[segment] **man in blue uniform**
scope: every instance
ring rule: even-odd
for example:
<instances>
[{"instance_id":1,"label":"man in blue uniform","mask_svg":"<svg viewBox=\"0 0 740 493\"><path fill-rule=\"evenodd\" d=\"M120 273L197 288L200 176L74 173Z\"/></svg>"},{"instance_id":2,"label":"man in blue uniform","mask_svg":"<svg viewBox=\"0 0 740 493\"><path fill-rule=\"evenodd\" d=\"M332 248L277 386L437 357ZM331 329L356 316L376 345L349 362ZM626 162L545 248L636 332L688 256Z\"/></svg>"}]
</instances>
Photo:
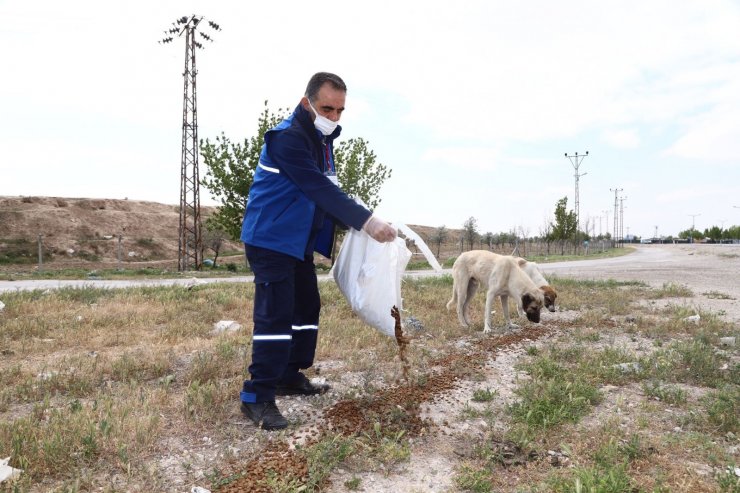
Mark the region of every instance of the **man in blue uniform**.
<instances>
[{"instance_id":1,"label":"man in blue uniform","mask_svg":"<svg viewBox=\"0 0 740 493\"><path fill-rule=\"evenodd\" d=\"M320 71L310 79L304 96L292 114L265 134L260 158L249 193L241 236L249 263L255 277L254 322L252 360L249 370L251 378L245 381L240 395L242 412L263 429L272 430L288 427L275 402L275 395L314 395L328 391L329 385L315 386L300 370L313 366L319 323L320 301L313 257L314 251L330 258L336 224L365 230L371 237L380 242L392 241L397 235L396 229L348 197L338 186L333 155L333 143L341 131L338 122L345 107L346 85L337 75Z\"/></svg>"}]
</instances>

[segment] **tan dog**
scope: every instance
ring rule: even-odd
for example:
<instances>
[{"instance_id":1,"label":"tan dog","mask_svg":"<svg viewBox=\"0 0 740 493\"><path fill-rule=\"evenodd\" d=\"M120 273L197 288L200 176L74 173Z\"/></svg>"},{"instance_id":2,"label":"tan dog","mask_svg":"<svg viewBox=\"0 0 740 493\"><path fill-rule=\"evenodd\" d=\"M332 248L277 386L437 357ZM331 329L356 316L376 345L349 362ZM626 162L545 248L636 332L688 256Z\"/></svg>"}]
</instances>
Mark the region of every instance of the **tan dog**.
<instances>
[{"instance_id":1,"label":"tan dog","mask_svg":"<svg viewBox=\"0 0 740 493\"><path fill-rule=\"evenodd\" d=\"M539 288L543 292L544 298L544 305L551 313L556 311L555 301L557 297L557 292L550 286L548 281L544 277L539 267L535 262L531 262L517 256L517 260L521 268ZM523 314L520 310L518 315L522 316Z\"/></svg>"},{"instance_id":2,"label":"tan dog","mask_svg":"<svg viewBox=\"0 0 740 493\"><path fill-rule=\"evenodd\" d=\"M543 293L522 269L514 257L500 255L484 250L466 251L458 257L453 265L453 291L451 300L447 304L447 310L456 305L459 322L465 327L469 326L467 314L469 304L480 284L487 289L485 315L484 332L491 332L490 315L496 297L500 296L504 318L509 329L515 329L519 326L511 322L509 314L508 296L512 296L516 301L518 308L522 310L530 321L539 323L541 310L544 303Z\"/></svg>"}]
</instances>

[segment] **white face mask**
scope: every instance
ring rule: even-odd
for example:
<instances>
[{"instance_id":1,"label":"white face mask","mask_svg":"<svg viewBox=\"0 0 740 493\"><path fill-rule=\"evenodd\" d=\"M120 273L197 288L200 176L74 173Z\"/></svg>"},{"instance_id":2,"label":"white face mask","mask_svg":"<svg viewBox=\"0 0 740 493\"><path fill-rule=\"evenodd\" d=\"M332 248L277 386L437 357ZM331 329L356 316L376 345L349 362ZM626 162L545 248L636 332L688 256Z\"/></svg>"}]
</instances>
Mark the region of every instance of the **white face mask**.
<instances>
[{"instance_id":1,"label":"white face mask","mask_svg":"<svg viewBox=\"0 0 740 493\"><path fill-rule=\"evenodd\" d=\"M311 103L309 99L308 101L309 105L313 111L315 115L314 125L323 135L327 136L333 133L337 126L338 122L333 121L319 114L316 110Z\"/></svg>"}]
</instances>

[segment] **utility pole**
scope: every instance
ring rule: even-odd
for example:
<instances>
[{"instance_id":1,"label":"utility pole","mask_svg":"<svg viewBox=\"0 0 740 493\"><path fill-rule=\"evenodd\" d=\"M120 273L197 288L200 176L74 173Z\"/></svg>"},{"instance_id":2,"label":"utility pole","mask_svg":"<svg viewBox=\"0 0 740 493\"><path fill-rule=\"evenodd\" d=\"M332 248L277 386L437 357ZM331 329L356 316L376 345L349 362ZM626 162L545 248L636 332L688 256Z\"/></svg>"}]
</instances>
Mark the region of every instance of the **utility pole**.
<instances>
[{"instance_id":1,"label":"utility pole","mask_svg":"<svg viewBox=\"0 0 740 493\"><path fill-rule=\"evenodd\" d=\"M619 202L618 197L618 193L624 189L618 188L610 189L610 191L613 191L615 195L614 202L614 212L613 241L617 241L619 228L618 229L619 224L618 217L619 217L618 210L618 204Z\"/></svg>"},{"instance_id":2,"label":"utility pole","mask_svg":"<svg viewBox=\"0 0 740 493\"><path fill-rule=\"evenodd\" d=\"M609 223L609 210L600 211L605 214L606 217L605 222L605 228L607 231L608 233Z\"/></svg>"},{"instance_id":3,"label":"utility pole","mask_svg":"<svg viewBox=\"0 0 740 493\"><path fill-rule=\"evenodd\" d=\"M625 195L624 197L620 197L619 202L620 200L620 239L623 244L624 240L624 228L623 213L624 207L622 202L628 198ZM629 234L629 229L628 232Z\"/></svg>"},{"instance_id":4,"label":"utility pole","mask_svg":"<svg viewBox=\"0 0 740 493\"><path fill-rule=\"evenodd\" d=\"M586 151L585 155L579 155L577 151L572 156L565 152L565 156L569 159L574 169L575 186L574 201L574 205L576 220L576 228L574 241L577 246L578 232L580 228L579 199L579 178L587 174L588 173L579 174L579 168L581 163L586 156L588 156L588 151Z\"/></svg>"},{"instance_id":5,"label":"utility pole","mask_svg":"<svg viewBox=\"0 0 740 493\"><path fill-rule=\"evenodd\" d=\"M198 161L199 155L197 124L196 67L196 49L204 49L203 44L195 39L198 33L202 39L210 42L214 41L209 34L199 31L203 16L179 17L165 33L168 37L159 41L160 44L172 43L174 35L185 38L185 63L183 75L184 81L182 123L182 140L181 155L178 270L183 271L191 269L200 270L202 266L203 248L202 244L199 184L200 186ZM220 31L219 25L209 20L207 25L215 31Z\"/></svg>"},{"instance_id":6,"label":"utility pole","mask_svg":"<svg viewBox=\"0 0 740 493\"><path fill-rule=\"evenodd\" d=\"M655 225L654 235L654 239L658 239L658 225Z\"/></svg>"},{"instance_id":7,"label":"utility pole","mask_svg":"<svg viewBox=\"0 0 740 493\"><path fill-rule=\"evenodd\" d=\"M692 231L696 230L695 229L695 217L702 215L700 213L698 214L687 214L692 217Z\"/></svg>"}]
</instances>

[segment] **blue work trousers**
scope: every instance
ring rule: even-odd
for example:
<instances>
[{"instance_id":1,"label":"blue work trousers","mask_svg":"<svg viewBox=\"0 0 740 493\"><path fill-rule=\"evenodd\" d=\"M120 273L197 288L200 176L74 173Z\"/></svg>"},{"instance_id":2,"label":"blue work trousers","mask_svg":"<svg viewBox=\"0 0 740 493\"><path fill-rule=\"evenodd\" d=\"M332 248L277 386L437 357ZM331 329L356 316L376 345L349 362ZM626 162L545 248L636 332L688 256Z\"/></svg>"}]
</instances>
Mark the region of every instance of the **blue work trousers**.
<instances>
[{"instance_id":1,"label":"blue work trousers","mask_svg":"<svg viewBox=\"0 0 740 493\"><path fill-rule=\"evenodd\" d=\"M254 295L252 361L249 367L250 379L244 381L241 397L242 402L262 402L274 400L276 386L280 383L290 384L300 378L299 371L311 367L314 359L317 340L319 316L321 305L313 256L307 256L302 260L274 251L245 244L246 255L254 275L255 291Z\"/></svg>"}]
</instances>

